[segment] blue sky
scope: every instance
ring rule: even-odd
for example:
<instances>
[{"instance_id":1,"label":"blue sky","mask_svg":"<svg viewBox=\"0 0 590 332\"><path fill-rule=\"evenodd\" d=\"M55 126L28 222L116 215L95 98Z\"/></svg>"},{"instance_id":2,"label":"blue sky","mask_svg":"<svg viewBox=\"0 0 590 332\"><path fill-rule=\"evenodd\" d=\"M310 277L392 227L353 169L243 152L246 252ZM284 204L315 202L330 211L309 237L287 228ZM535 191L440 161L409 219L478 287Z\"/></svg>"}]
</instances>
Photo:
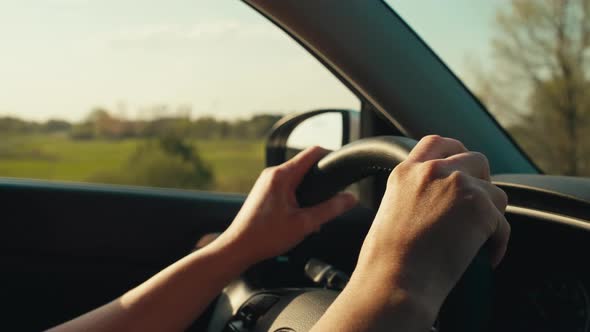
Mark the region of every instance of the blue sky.
<instances>
[{"instance_id":1,"label":"blue sky","mask_svg":"<svg viewBox=\"0 0 590 332\"><path fill-rule=\"evenodd\" d=\"M507 0L388 0L386 2L391 5L443 60L448 66L466 82L468 86L473 84L473 76L469 73L475 68L488 69L491 62L491 56L490 41L493 35L495 13L511 3Z\"/></svg>"},{"instance_id":2,"label":"blue sky","mask_svg":"<svg viewBox=\"0 0 590 332\"><path fill-rule=\"evenodd\" d=\"M149 116L147 109L166 104L172 111L180 106L192 105L192 116L213 115L226 118L247 116L260 111L288 112L327 107L358 108L357 99L313 58L265 19L238 0L4 0L0 0L0 39L2 46L0 57L0 115L10 115L39 120L51 118L82 119L93 107L102 106L129 117ZM469 81L468 62L473 61L485 64L491 32L491 23L498 2L458 0L449 1L421 0L389 1L460 76Z\"/></svg>"}]
</instances>

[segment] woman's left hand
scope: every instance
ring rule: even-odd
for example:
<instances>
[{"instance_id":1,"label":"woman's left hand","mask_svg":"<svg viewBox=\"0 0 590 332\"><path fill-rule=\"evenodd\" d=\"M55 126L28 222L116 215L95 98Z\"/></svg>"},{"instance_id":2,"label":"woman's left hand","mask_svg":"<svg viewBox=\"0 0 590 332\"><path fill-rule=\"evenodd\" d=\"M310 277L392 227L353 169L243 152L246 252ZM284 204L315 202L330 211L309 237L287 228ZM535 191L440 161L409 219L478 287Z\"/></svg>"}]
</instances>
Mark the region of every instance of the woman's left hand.
<instances>
[{"instance_id":1,"label":"woman's left hand","mask_svg":"<svg viewBox=\"0 0 590 332\"><path fill-rule=\"evenodd\" d=\"M301 208L296 199L296 189L309 169L320 159L326 155L328 151L319 147L311 147L300 153L290 160L278 166L265 169L259 177L240 211L229 228L222 234L218 240L225 240L240 248L239 251L250 264L282 254L298 244L308 235L319 230L322 225L355 206L357 202L356 198L350 193L343 192L338 194L326 201L311 207Z\"/></svg>"}]
</instances>

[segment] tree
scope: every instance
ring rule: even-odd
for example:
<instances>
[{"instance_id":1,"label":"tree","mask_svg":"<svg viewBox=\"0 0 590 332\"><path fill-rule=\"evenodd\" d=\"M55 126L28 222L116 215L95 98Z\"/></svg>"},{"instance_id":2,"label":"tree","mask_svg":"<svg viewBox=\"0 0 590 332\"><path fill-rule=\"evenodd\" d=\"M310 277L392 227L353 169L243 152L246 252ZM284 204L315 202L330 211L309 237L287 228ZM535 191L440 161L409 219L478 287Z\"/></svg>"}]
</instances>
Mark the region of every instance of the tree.
<instances>
[{"instance_id":1,"label":"tree","mask_svg":"<svg viewBox=\"0 0 590 332\"><path fill-rule=\"evenodd\" d=\"M72 125L68 122L64 120L52 119L51 119L47 121L42 125L44 131L49 133L60 132L67 132L71 129Z\"/></svg>"},{"instance_id":2,"label":"tree","mask_svg":"<svg viewBox=\"0 0 590 332\"><path fill-rule=\"evenodd\" d=\"M590 141L588 137L590 110L589 88L590 84L590 0L513 0L507 10L501 10L497 13L495 25L496 33L492 43L495 60L494 71L482 77L479 94L482 100L539 164L548 172L569 175L590 175Z\"/></svg>"},{"instance_id":3,"label":"tree","mask_svg":"<svg viewBox=\"0 0 590 332\"><path fill-rule=\"evenodd\" d=\"M147 186L194 189L207 190L214 184L214 173L210 165L202 159L194 145L178 136L171 134L156 140L148 140L138 145L125 164L119 169L102 171L91 176L88 181L93 182Z\"/></svg>"},{"instance_id":4,"label":"tree","mask_svg":"<svg viewBox=\"0 0 590 332\"><path fill-rule=\"evenodd\" d=\"M38 130L39 126L36 122L28 121L23 120L13 117L0 117L0 133L32 133Z\"/></svg>"}]
</instances>

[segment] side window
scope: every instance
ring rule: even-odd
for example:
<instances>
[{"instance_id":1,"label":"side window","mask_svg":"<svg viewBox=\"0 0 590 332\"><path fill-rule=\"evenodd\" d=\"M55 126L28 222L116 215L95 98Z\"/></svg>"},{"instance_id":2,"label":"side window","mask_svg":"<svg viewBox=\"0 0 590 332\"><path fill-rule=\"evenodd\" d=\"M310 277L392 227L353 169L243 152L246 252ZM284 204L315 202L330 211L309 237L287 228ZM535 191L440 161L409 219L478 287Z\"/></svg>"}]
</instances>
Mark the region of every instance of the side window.
<instances>
[{"instance_id":1,"label":"side window","mask_svg":"<svg viewBox=\"0 0 590 332\"><path fill-rule=\"evenodd\" d=\"M264 166L264 140L271 126L285 114L323 108L360 109L359 100L314 58L288 36L240 1L205 0L201 1L109 1L34 0L0 3L0 39L4 42L0 66L0 177L9 177L193 189L228 192L247 192Z\"/></svg>"}]
</instances>

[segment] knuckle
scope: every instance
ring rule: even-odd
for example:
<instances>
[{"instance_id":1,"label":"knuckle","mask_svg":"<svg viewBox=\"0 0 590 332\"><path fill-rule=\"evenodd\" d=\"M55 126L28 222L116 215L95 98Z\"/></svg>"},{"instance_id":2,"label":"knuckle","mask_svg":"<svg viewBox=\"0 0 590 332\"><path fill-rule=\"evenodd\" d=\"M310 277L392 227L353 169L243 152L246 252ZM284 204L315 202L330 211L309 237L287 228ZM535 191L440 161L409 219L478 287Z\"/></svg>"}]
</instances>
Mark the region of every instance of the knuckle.
<instances>
[{"instance_id":1,"label":"knuckle","mask_svg":"<svg viewBox=\"0 0 590 332\"><path fill-rule=\"evenodd\" d=\"M482 162L482 164L489 165L489 163L488 159L483 153L475 151L471 151L470 154L474 156L476 158Z\"/></svg>"},{"instance_id":2,"label":"knuckle","mask_svg":"<svg viewBox=\"0 0 590 332\"><path fill-rule=\"evenodd\" d=\"M485 197L484 190L477 185L473 183L471 178L466 174L464 172L455 170L449 175L447 179L450 192L454 194L456 198L460 201L467 201L474 206L478 206L478 205Z\"/></svg>"},{"instance_id":3,"label":"knuckle","mask_svg":"<svg viewBox=\"0 0 590 332\"><path fill-rule=\"evenodd\" d=\"M399 173L404 173L396 168L396 169L393 170L388 177L387 182L387 186L395 186L398 182L400 178L403 178L403 175Z\"/></svg>"},{"instance_id":4,"label":"knuckle","mask_svg":"<svg viewBox=\"0 0 590 332\"><path fill-rule=\"evenodd\" d=\"M393 184L391 183L397 182L398 178L402 178L406 176L410 172L412 168L412 164L406 161L404 161L396 166L393 170L389 175L388 180L388 184Z\"/></svg>"},{"instance_id":5,"label":"knuckle","mask_svg":"<svg viewBox=\"0 0 590 332\"><path fill-rule=\"evenodd\" d=\"M462 150L467 151L467 150L463 143L460 141L456 139L452 138L446 138L448 141L457 147Z\"/></svg>"},{"instance_id":6,"label":"knuckle","mask_svg":"<svg viewBox=\"0 0 590 332\"><path fill-rule=\"evenodd\" d=\"M430 161L423 162L421 166L421 174L423 178L427 179L431 179L438 178L442 172L444 167L443 161L439 160L428 160Z\"/></svg>"},{"instance_id":7,"label":"knuckle","mask_svg":"<svg viewBox=\"0 0 590 332\"><path fill-rule=\"evenodd\" d=\"M439 135L426 135L420 140L420 144L423 144L430 147L430 146L434 146L439 144L445 139Z\"/></svg>"},{"instance_id":8,"label":"knuckle","mask_svg":"<svg viewBox=\"0 0 590 332\"><path fill-rule=\"evenodd\" d=\"M264 169L262 173L264 177L268 180L271 185L280 182L284 176L285 171L283 167L277 166L272 166L274 167L269 167Z\"/></svg>"},{"instance_id":9,"label":"knuckle","mask_svg":"<svg viewBox=\"0 0 590 332\"><path fill-rule=\"evenodd\" d=\"M443 137L439 135L427 135L420 140L419 145L423 145L427 149L433 149L443 144L449 146L455 146L456 150L468 151L462 142L458 140L453 138Z\"/></svg>"},{"instance_id":10,"label":"knuckle","mask_svg":"<svg viewBox=\"0 0 590 332\"><path fill-rule=\"evenodd\" d=\"M483 153L474 151L469 153L478 160L480 164L484 167L484 171L489 175L490 170L489 161L487 157Z\"/></svg>"},{"instance_id":11,"label":"knuckle","mask_svg":"<svg viewBox=\"0 0 590 332\"><path fill-rule=\"evenodd\" d=\"M262 172L261 171L261 176L264 177L270 177L270 176L273 171L273 169L277 167L278 166L274 166L270 167L264 168Z\"/></svg>"},{"instance_id":12,"label":"knuckle","mask_svg":"<svg viewBox=\"0 0 590 332\"><path fill-rule=\"evenodd\" d=\"M439 135L435 134L429 134L431 135L427 135L422 138L423 141L428 142L439 141L443 140L443 137Z\"/></svg>"},{"instance_id":13,"label":"knuckle","mask_svg":"<svg viewBox=\"0 0 590 332\"><path fill-rule=\"evenodd\" d=\"M316 153L320 151L325 151L325 149L318 145L314 145L310 147L306 150Z\"/></svg>"},{"instance_id":14,"label":"knuckle","mask_svg":"<svg viewBox=\"0 0 590 332\"><path fill-rule=\"evenodd\" d=\"M469 180L467 175L461 171L455 169L448 177L449 183L452 189L455 193L467 196L475 194L476 190L475 187L469 185Z\"/></svg>"}]
</instances>

